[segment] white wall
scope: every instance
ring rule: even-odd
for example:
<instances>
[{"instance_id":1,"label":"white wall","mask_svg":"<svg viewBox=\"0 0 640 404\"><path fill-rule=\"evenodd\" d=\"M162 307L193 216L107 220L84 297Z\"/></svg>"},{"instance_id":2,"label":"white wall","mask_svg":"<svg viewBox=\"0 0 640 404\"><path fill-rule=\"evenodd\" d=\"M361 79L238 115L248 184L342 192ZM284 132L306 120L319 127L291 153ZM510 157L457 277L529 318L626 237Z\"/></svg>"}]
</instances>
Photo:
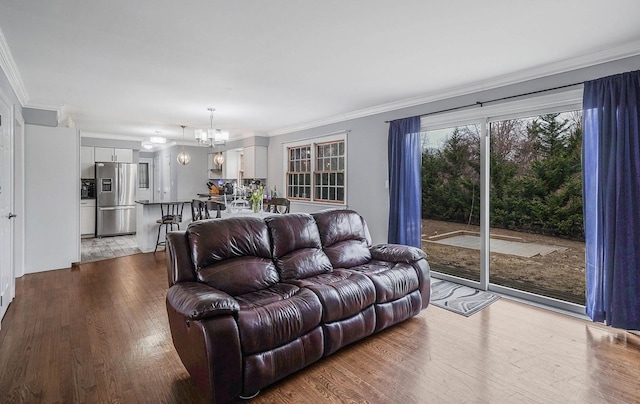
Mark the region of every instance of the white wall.
<instances>
[{"instance_id":1,"label":"white wall","mask_svg":"<svg viewBox=\"0 0 640 404\"><path fill-rule=\"evenodd\" d=\"M283 143L322 136L344 130L351 130L347 138L347 207L359 212L367 221L374 244L387 242L389 201L385 182L388 178L387 149L388 125L385 121L414 116L508 96L514 96L555 87L577 83L627 71L640 70L640 56L636 56L572 71L471 94L440 100L425 104L341 122L273 137L269 143L268 154L269 161L267 182L271 186L276 185L280 194L284 195L284 186Z\"/></svg>"},{"instance_id":2,"label":"white wall","mask_svg":"<svg viewBox=\"0 0 640 404\"><path fill-rule=\"evenodd\" d=\"M182 151L182 146L177 146L172 149L172 168L175 172L177 191L176 195L178 200L190 200L196 198L198 193L205 193L209 190L207 189L208 175L208 154L212 149L201 147L185 147L185 151L189 153L190 157L190 162L186 165L179 165L176 160L178 152Z\"/></svg>"},{"instance_id":3,"label":"white wall","mask_svg":"<svg viewBox=\"0 0 640 404\"><path fill-rule=\"evenodd\" d=\"M73 262L79 261L79 199L79 135L76 129L25 125L25 272L30 273L70 267Z\"/></svg>"},{"instance_id":4,"label":"white wall","mask_svg":"<svg viewBox=\"0 0 640 404\"><path fill-rule=\"evenodd\" d=\"M189 153L190 157L190 162L184 166L177 164L177 155L182 150L182 146L178 145L164 149L158 151L154 156L161 156L160 163L162 162L162 157L170 155L170 164L171 189L170 200L185 201L196 198L198 193L207 193L208 169L207 158L210 148L202 147L185 146L185 151ZM154 182L160 179L154 178Z\"/></svg>"},{"instance_id":5,"label":"white wall","mask_svg":"<svg viewBox=\"0 0 640 404\"><path fill-rule=\"evenodd\" d=\"M388 176L387 171L387 135L388 125L384 123L384 118L379 116L372 116L280 136L272 138L268 149L268 177L267 182L271 188L275 184L279 195L285 197L284 158L285 160L283 143L327 135L344 130L352 130L347 136L347 207L360 213L366 219L374 243L382 243L387 241L388 211L389 205L388 191L385 187L385 182ZM324 209L335 208L334 204L302 203L292 202L291 212L312 212Z\"/></svg>"}]
</instances>

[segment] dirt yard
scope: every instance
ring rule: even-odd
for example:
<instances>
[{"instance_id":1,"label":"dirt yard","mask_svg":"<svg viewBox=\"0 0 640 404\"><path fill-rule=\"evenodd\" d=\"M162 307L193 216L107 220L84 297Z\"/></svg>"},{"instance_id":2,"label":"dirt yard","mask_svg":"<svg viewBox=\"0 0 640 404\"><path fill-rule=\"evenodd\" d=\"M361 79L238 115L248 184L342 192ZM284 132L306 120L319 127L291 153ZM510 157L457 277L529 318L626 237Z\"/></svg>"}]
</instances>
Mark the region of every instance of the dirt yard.
<instances>
[{"instance_id":1,"label":"dirt yard","mask_svg":"<svg viewBox=\"0 0 640 404\"><path fill-rule=\"evenodd\" d=\"M585 249L584 242L567 240L546 236L499 229L491 229L491 235L518 237L526 242L565 247L565 251L555 251L543 256L537 255L530 258L496 253L490 254L490 279L492 283L511 287L584 305L585 299ZM478 250L450 246L428 242L429 237L459 230L479 232L479 226L471 226L463 224L429 220L423 220L423 248L427 254L429 263L433 270L470 279L479 280L479 270L480 254Z\"/></svg>"}]
</instances>

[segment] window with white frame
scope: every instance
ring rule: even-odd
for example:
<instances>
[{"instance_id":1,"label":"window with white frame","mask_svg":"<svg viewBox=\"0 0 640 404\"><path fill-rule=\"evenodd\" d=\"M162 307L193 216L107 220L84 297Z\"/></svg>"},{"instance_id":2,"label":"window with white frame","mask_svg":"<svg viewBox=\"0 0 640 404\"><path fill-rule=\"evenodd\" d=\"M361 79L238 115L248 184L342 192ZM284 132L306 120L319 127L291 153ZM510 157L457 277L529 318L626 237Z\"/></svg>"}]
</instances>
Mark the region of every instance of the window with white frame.
<instances>
[{"instance_id":1,"label":"window with white frame","mask_svg":"<svg viewBox=\"0 0 640 404\"><path fill-rule=\"evenodd\" d=\"M294 200L342 204L346 203L346 137L343 133L341 136L326 137L313 139L313 141L301 142L286 145L287 166L286 177L286 198Z\"/></svg>"},{"instance_id":2,"label":"window with white frame","mask_svg":"<svg viewBox=\"0 0 640 404\"><path fill-rule=\"evenodd\" d=\"M302 145L304 146L289 147L288 152L287 188L287 198L294 199L309 200L311 197L311 145Z\"/></svg>"}]
</instances>

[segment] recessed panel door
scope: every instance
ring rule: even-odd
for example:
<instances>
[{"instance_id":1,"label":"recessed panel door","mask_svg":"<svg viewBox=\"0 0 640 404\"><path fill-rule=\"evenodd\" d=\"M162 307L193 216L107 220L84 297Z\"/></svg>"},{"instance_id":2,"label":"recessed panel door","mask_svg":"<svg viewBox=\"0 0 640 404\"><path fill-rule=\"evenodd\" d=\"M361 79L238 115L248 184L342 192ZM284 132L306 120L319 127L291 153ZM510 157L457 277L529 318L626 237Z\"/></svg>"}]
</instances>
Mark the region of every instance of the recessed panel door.
<instances>
[{"instance_id":1,"label":"recessed panel door","mask_svg":"<svg viewBox=\"0 0 640 404\"><path fill-rule=\"evenodd\" d=\"M0 320L2 319L12 298L14 277L13 266L13 204L13 175L12 170L13 164L12 155L12 144L10 130L10 123L12 120L10 116L10 109L3 99L0 99Z\"/></svg>"}]
</instances>

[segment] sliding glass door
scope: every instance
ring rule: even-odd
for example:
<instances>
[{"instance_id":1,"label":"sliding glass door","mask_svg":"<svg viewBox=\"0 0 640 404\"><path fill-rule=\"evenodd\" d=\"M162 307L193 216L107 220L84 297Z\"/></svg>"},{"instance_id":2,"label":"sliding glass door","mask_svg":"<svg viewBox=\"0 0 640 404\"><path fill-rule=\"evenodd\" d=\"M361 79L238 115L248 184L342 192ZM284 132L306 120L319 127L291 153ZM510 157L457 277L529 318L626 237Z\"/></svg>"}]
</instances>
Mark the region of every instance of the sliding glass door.
<instances>
[{"instance_id":1,"label":"sliding glass door","mask_svg":"<svg viewBox=\"0 0 640 404\"><path fill-rule=\"evenodd\" d=\"M541 97L533 102L528 114L522 102L506 105L481 108L464 114L476 116L461 123L447 124L447 117L423 118L422 179L423 246L435 275L458 278L462 282L484 289L494 290L580 312L579 305L584 305L585 275L581 164L582 114L576 107L577 96L572 93L571 101L558 102L551 97ZM543 104L552 98L553 107Z\"/></svg>"},{"instance_id":2,"label":"sliding glass door","mask_svg":"<svg viewBox=\"0 0 640 404\"><path fill-rule=\"evenodd\" d=\"M422 159L423 215L422 245L428 256L432 270L474 281L480 281L479 202L480 187L479 183L480 175L480 125L470 124L424 132L422 139Z\"/></svg>"},{"instance_id":3,"label":"sliding glass door","mask_svg":"<svg viewBox=\"0 0 640 404\"><path fill-rule=\"evenodd\" d=\"M490 122L490 283L583 305L585 301L585 273L581 163L582 119L581 111L568 111L521 117Z\"/></svg>"}]
</instances>

